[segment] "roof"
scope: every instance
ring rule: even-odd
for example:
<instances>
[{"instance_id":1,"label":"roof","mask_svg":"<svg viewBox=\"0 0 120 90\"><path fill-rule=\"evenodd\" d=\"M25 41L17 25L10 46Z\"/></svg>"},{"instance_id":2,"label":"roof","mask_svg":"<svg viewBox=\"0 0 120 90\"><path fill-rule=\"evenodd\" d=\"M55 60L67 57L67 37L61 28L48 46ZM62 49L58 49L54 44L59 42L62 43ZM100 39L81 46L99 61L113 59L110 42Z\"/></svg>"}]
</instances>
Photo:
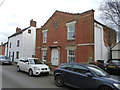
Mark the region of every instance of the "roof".
<instances>
[{"instance_id":1,"label":"roof","mask_svg":"<svg viewBox=\"0 0 120 90\"><path fill-rule=\"evenodd\" d=\"M10 38L20 34L29 28L30 28L30 26L26 28L25 28L22 30L13 34L14 35L12 35L7 38Z\"/></svg>"},{"instance_id":2,"label":"roof","mask_svg":"<svg viewBox=\"0 0 120 90\"><path fill-rule=\"evenodd\" d=\"M120 40L111 50L115 51L119 51L120 49Z\"/></svg>"},{"instance_id":3,"label":"roof","mask_svg":"<svg viewBox=\"0 0 120 90\"><path fill-rule=\"evenodd\" d=\"M111 30L114 30L115 32L115 30L99 22L95 20L93 21L95 22Z\"/></svg>"},{"instance_id":4,"label":"roof","mask_svg":"<svg viewBox=\"0 0 120 90\"><path fill-rule=\"evenodd\" d=\"M82 13L72 13L61 11L56 10L53 14L46 22L42 27L46 25L46 24L54 15L54 14L58 13L57 12L66 14L71 15L81 15L81 16L86 13L91 11L95 12L94 11L93 9L86 11Z\"/></svg>"}]
</instances>

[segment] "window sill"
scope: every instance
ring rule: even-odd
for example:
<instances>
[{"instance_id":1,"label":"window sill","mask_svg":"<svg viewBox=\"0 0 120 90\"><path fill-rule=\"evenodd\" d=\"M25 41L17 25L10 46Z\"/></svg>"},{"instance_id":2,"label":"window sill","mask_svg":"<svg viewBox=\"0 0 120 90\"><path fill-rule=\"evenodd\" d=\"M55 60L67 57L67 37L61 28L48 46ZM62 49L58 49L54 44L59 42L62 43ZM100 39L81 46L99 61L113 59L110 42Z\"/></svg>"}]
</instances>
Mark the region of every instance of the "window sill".
<instances>
[{"instance_id":1,"label":"window sill","mask_svg":"<svg viewBox=\"0 0 120 90\"><path fill-rule=\"evenodd\" d=\"M66 41L75 41L75 39L69 39Z\"/></svg>"}]
</instances>

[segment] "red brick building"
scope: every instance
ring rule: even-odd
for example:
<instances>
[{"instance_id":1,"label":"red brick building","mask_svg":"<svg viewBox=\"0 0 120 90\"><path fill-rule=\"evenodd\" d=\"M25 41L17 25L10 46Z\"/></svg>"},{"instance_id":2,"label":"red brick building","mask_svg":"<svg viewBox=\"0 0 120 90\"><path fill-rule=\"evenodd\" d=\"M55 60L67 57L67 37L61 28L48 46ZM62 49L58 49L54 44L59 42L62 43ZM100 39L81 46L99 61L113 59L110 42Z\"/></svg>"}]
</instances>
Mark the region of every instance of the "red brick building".
<instances>
[{"instance_id":1,"label":"red brick building","mask_svg":"<svg viewBox=\"0 0 120 90\"><path fill-rule=\"evenodd\" d=\"M90 10L80 14L78 13L76 14L64 12L59 11L55 11L55 12L49 19L41 28L37 29L36 34L36 46L35 57L36 57L44 61L51 62L53 66L54 65L58 65L64 62L78 62L78 63L82 62L95 61L98 59L103 59L103 57L100 57L96 55L96 57L95 58L95 54L98 50L95 47L95 40L97 40L100 38L96 39L95 38L95 33L99 33L98 32L94 32L95 30L94 26L98 27L96 28L97 30L99 26L103 33L104 32L103 27L103 25L94 20L94 10ZM117 43L116 42L116 38L112 38L113 40L113 44ZM116 35L116 33L112 33L114 34L115 37ZM102 50L97 54L101 53ZM103 43L101 42L100 42L101 44Z\"/></svg>"},{"instance_id":2,"label":"red brick building","mask_svg":"<svg viewBox=\"0 0 120 90\"><path fill-rule=\"evenodd\" d=\"M2 41L0 47L0 55L5 55L5 43L4 45Z\"/></svg>"}]
</instances>

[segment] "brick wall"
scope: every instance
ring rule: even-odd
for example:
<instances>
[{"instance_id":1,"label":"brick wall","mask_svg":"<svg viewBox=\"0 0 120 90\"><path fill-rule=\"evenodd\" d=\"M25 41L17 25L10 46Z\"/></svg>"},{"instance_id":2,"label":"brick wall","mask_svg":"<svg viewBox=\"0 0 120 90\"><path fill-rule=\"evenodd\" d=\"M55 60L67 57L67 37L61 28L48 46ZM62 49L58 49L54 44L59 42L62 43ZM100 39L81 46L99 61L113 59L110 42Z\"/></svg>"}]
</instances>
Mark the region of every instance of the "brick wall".
<instances>
[{"instance_id":1,"label":"brick wall","mask_svg":"<svg viewBox=\"0 0 120 90\"><path fill-rule=\"evenodd\" d=\"M67 62L67 53L66 46L72 45L76 46L75 53L75 62L87 62L90 57L92 57L93 60L94 58L94 47L95 46L91 45L78 46L78 44L94 43L94 12L95 11L91 10L81 14L73 14L64 12L56 11L50 18L41 28L42 29L37 30L36 37L36 57L42 59L42 53L41 49L42 47L46 47L47 49L47 57L48 61L51 61L51 52L52 46L57 46L55 47L60 48L60 63L65 62ZM72 21L76 21L77 23L75 25L75 40L67 40L67 30L66 23L70 22ZM47 36L47 43L45 44L43 44L42 39L43 41L43 36L42 31L46 29L48 29ZM54 42L58 41L57 42L57 43Z\"/></svg>"}]
</instances>

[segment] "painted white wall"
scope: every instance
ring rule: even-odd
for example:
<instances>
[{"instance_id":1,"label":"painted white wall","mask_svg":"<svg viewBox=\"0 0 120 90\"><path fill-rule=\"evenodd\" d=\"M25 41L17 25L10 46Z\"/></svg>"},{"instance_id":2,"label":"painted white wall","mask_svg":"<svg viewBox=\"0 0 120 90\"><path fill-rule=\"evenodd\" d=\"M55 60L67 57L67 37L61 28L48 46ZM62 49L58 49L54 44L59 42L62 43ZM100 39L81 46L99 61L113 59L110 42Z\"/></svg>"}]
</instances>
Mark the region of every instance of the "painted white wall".
<instances>
[{"instance_id":1,"label":"painted white wall","mask_svg":"<svg viewBox=\"0 0 120 90\"><path fill-rule=\"evenodd\" d=\"M3 55L7 56L7 49L8 51L7 46L8 44L6 42L5 47L5 54Z\"/></svg>"},{"instance_id":2,"label":"painted white wall","mask_svg":"<svg viewBox=\"0 0 120 90\"><path fill-rule=\"evenodd\" d=\"M21 50L22 46L22 42L21 44L22 40L22 34L17 34L19 35L14 36L10 38L9 37L8 44L8 55L9 57L9 52L11 52L11 59L12 61L12 56L14 51L14 61L17 61L19 59L16 59L16 54L17 50L19 53L19 57L21 57L22 49ZM17 46L17 40L19 40L20 44L18 48ZM11 49L10 46L10 42L11 44Z\"/></svg>"},{"instance_id":3,"label":"painted white wall","mask_svg":"<svg viewBox=\"0 0 120 90\"><path fill-rule=\"evenodd\" d=\"M23 50L22 55L23 53L22 57L32 57L32 55L35 55L35 48L36 34L36 29L37 28L33 27L28 28L31 30L31 34L28 33L28 30L24 31L23 34L23 38L22 36L23 41L22 42L23 45L22 52Z\"/></svg>"},{"instance_id":4,"label":"painted white wall","mask_svg":"<svg viewBox=\"0 0 120 90\"><path fill-rule=\"evenodd\" d=\"M8 55L9 57L9 52L11 52L11 58L12 60L12 55L14 51L14 61L16 61L17 63L18 59L16 59L16 52L19 51L19 58L30 57L32 57L32 55L35 55L35 46L36 32L36 27L32 27L31 25L31 27L24 31L20 34L17 35L10 38L9 37L8 44ZM19 40L19 47L17 47L17 40ZM28 29L32 30L31 31L31 34L28 33ZM10 41L11 43L11 48L9 48L10 46Z\"/></svg>"},{"instance_id":5,"label":"painted white wall","mask_svg":"<svg viewBox=\"0 0 120 90\"><path fill-rule=\"evenodd\" d=\"M112 48L112 59L120 59L120 43L117 44L117 45Z\"/></svg>"},{"instance_id":6,"label":"painted white wall","mask_svg":"<svg viewBox=\"0 0 120 90\"><path fill-rule=\"evenodd\" d=\"M100 60L104 60L105 63L109 58L110 50L105 46L104 39L104 34L103 27L100 25L96 23L94 23L94 44L95 42L94 51L95 51L94 54L95 57L94 58L95 61Z\"/></svg>"}]
</instances>

